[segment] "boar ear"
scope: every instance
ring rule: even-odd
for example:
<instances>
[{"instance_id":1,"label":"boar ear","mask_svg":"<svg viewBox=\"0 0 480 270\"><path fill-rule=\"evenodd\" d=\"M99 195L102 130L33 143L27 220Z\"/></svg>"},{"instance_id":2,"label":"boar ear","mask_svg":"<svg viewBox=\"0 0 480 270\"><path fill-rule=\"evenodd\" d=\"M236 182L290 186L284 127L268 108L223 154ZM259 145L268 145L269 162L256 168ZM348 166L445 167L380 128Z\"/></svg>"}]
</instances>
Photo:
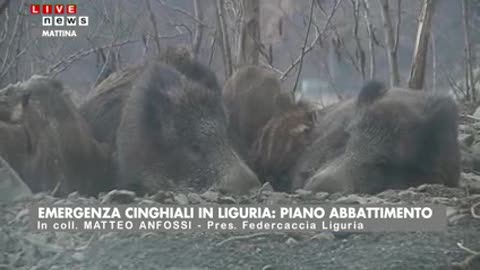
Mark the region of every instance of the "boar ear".
<instances>
[{"instance_id":1,"label":"boar ear","mask_svg":"<svg viewBox=\"0 0 480 270\"><path fill-rule=\"evenodd\" d=\"M356 104L357 107L362 106L367 106L371 104L376 100L382 97L387 91L387 89L384 83L377 81L373 80L366 83L365 83L357 97Z\"/></svg>"},{"instance_id":2,"label":"boar ear","mask_svg":"<svg viewBox=\"0 0 480 270\"><path fill-rule=\"evenodd\" d=\"M140 79L140 88L146 88L147 103L148 102L163 104L165 106L171 104L178 104L182 99L185 93L184 88L186 87L184 78L177 72L167 66L158 63L151 67L149 72Z\"/></svg>"}]
</instances>

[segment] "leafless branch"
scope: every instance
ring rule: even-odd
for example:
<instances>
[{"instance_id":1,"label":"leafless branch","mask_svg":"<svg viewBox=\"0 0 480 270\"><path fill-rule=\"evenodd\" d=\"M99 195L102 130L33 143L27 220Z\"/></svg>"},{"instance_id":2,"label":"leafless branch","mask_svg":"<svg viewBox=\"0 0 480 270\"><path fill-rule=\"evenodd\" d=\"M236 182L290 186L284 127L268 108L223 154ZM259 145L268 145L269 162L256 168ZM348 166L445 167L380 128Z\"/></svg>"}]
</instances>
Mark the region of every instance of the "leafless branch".
<instances>
[{"instance_id":1,"label":"leafless branch","mask_svg":"<svg viewBox=\"0 0 480 270\"><path fill-rule=\"evenodd\" d=\"M320 37L323 37L328 28L335 13L343 0L339 0L334 7L331 12L321 32L318 32L318 30L316 27L317 34L313 41L309 44L310 45L303 50L302 49L302 54L298 56L292 64L284 71L280 77L281 80L284 80L295 67L299 64L303 57L313 49L316 44L320 39Z\"/></svg>"},{"instance_id":2,"label":"leafless branch","mask_svg":"<svg viewBox=\"0 0 480 270\"><path fill-rule=\"evenodd\" d=\"M428 49L428 42L430 38L430 34L432 19L434 12L435 8L436 0L423 0L423 5L418 26L414 52L410 71L410 75L408 83L409 88L418 90L423 89L425 77L426 61Z\"/></svg>"},{"instance_id":3,"label":"leafless branch","mask_svg":"<svg viewBox=\"0 0 480 270\"><path fill-rule=\"evenodd\" d=\"M200 0L193 0L194 10L196 20L195 31L192 47L192 52L194 57L197 58L199 53L203 37L204 28L203 24L197 22L203 20L203 8L201 4L200 5Z\"/></svg>"},{"instance_id":4,"label":"leafless branch","mask_svg":"<svg viewBox=\"0 0 480 270\"><path fill-rule=\"evenodd\" d=\"M313 12L315 5L315 1L311 0L311 2L309 14L309 21L307 25L307 28L301 54L300 56L300 60L299 64L296 79L292 90L292 94L294 97L297 90L298 84L301 74L303 65L303 61L307 44L309 37L310 31L312 24L313 16Z\"/></svg>"},{"instance_id":5,"label":"leafless branch","mask_svg":"<svg viewBox=\"0 0 480 270\"><path fill-rule=\"evenodd\" d=\"M245 65L258 65L259 61L260 52L263 46L260 39L260 5L259 0L240 0L242 14L239 27L238 43L238 55L236 65L238 67Z\"/></svg>"},{"instance_id":6,"label":"leafless branch","mask_svg":"<svg viewBox=\"0 0 480 270\"><path fill-rule=\"evenodd\" d=\"M359 22L360 4L359 0L351 0L353 9L354 24L353 29L353 33L356 46L356 50L355 57L359 65L359 69L362 76L363 81L366 77L365 70L365 52L361 43L359 36Z\"/></svg>"},{"instance_id":7,"label":"leafless branch","mask_svg":"<svg viewBox=\"0 0 480 270\"><path fill-rule=\"evenodd\" d=\"M225 9L223 0L216 0L217 22L217 31L220 36L221 40L220 49L221 47L223 57L225 74L225 78L229 78L233 72L233 67L231 51L230 42L228 37L228 33L224 13Z\"/></svg>"},{"instance_id":8,"label":"leafless branch","mask_svg":"<svg viewBox=\"0 0 480 270\"><path fill-rule=\"evenodd\" d=\"M149 17L154 30L154 35L158 53L162 52L161 51L161 47L160 42L159 33L158 29L155 15L151 5L150 0L145 0L149 13Z\"/></svg>"},{"instance_id":9,"label":"leafless branch","mask_svg":"<svg viewBox=\"0 0 480 270\"><path fill-rule=\"evenodd\" d=\"M400 79L398 63L397 54L396 41L395 35L398 35L398 33L393 33L393 30L389 5L389 0L378 0L381 7L381 11L383 22L386 47L387 61L388 59L390 78L390 82L391 86L398 86L400 83ZM400 19L398 17L397 24L399 28Z\"/></svg>"},{"instance_id":10,"label":"leafless branch","mask_svg":"<svg viewBox=\"0 0 480 270\"><path fill-rule=\"evenodd\" d=\"M464 40L465 62L464 60L465 68L465 82L467 97L471 101L476 102L476 92L474 79L473 72L473 58L471 42L470 37L470 18L468 0L462 0L463 20L464 36Z\"/></svg>"},{"instance_id":11,"label":"leafless branch","mask_svg":"<svg viewBox=\"0 0 480 270\"><path fill-rule=\"evenodd\" d=\"M217 39L217 31L215 31L212 37L212 39L210 47L210 52L208 60L208 66L211 66L215 52L215 46Z\"/></svg>"},{"instance_id":12,"label":"leafless branch","mask_svg":"<svg viewBox=\"0 0 480 270\"><path fill-rule=\"evenodd\" d=\"M193 15L189 12L181 8L169 5L165 1L161 0L156 0L160 5L167 8L184 15L192 20L196 23L201 25L205 28L207 28L210 26L202 20L204 19L202 18L200 18L195 15Z\"/></svg>"},{"instance_id":13,"label":"leafless branch","mask_svg":"<svg viewBox=\"0 0 480 270\"><path fill-rule=\"evenodd\" d=\"M376 70L375 55L375 35L374 26L370 19L371 15L369 4L368 0L363 0L364 14L364 19L367 26L367 31L369 39L369 68L370 66L369 73L369 78L372 79L375 77Z\"/></svg>"},{"instance_id":14,"label":"leafless branch","mask_svg":"<svg viewBox=\"0 0 480 270\"><path fill-rule=\"evenodd\" d=\"M80 50L75 53L63 58L55 64L49 67L45 73L45 75L49 75L54 76L63 71L73 63L83 58L84 57L96 52L97 51L103 49L123 46L132 43L141 42L141 40L126 40L124 41L99 47L93 48L87 50L83 49Z\"/></svg>"},{"instance_id":15,"label":"leafless branch","mask_svg":"<svg viewBox=\"0 0 480 270\"><path fill-rule=\"evenodd\" d=\"M401 8L402 4L402 0L396 0L397 6L397 20L395 26L395 37L394 44L393 48L396 53L398 51L398 47L400 36L401 17L401 13L402 9Z\"/></svg>"},{"instance_id":16,"label":"leafless branch","mask_svg":"<svg viewBox=\"0 0 480 270\"><path fill-rule=\"evenodd\" d=\"M18 59L20 57L25 54L30 46L31 43L29 43L20 51L16 53L16 54L9 62L9 63L4 66L2 70L0 70L2 72L0 75L0 81L5 77L13 65Z\"/></svg>"},{"instance_id":17,"label":"leafless branch","mask_svg":"<svg viewBox=\"0 0 480 270\"><path fill-rule=\"evenodd\" d=\"M457 98L464 98L466 94L462 89L455 81L452 77L447 71L443 69L443 73L445 76L450 87L451 88L453 89L453 92Z\"/></svg>"}]
</instances>

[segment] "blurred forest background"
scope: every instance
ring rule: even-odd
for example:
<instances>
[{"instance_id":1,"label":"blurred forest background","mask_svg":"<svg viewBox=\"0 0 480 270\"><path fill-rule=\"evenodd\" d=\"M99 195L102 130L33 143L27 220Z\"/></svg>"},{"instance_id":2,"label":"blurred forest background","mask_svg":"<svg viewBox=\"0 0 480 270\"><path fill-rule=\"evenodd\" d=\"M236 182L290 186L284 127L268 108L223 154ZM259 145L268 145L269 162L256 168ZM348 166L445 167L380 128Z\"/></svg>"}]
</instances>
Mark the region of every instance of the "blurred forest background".
<instances>
[{"instance_id":1,"label":"blurred forest background","mask_svg":"<svg viewBox=\"0 0 480 270\"><path fill-rule=\"evenodd\" d=\"M240 65L257 64L273 69L297 97L314 98L324 103L349 96L359 90L363 81L372 78L380 79L393 85L406 86L450 93L460 99L476 102L476 92L480 87L480 46L480 0L263 0L60 0L54 1L0 0L0 87L29 78L32 74L43 74L61 79L72 92L75 102L81 102L91 89L110 74L130 64L140 63L169 46L183 46L189 48L194 56L212 68L223 83ZM40 20L28 12L31 3L40 4L78 4L78 16L89 16L89 26L77 33L77 37L41 37L34 29L41 29Z\"/></svg>"}]
</instances>

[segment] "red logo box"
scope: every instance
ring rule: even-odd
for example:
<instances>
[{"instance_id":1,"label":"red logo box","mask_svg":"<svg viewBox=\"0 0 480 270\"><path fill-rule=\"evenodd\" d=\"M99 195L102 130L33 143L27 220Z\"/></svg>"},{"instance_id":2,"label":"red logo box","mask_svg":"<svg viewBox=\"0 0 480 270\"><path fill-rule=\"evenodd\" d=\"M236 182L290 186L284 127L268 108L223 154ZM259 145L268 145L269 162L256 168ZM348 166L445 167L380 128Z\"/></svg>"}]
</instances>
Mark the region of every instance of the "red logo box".
<instances>
[{"instance_id":1,"label":"red logo box","mask_svg":"<svg viewBox=\"0 0 480 270\"><path fill-rule=\"evenodd\" d=\"M31 4L30 7L30 13L33 14L40 14L41 9L41 5L37 4Z\"/></svg>"},{"instance_id":2,"label":"red logo box","mask_svg":"<svg viewBox=\"0 0 480 270\"><path fill-rule=\"evenodd\" d=\"M73 4L70 4L66 5L66 13L69 14L76 14L77 12L77 5Z\"/></svg>"},{"instance_id":3,"label":"red logo box","mask_svg":"<svg viewBox=\"0 0 480 270\"><path fill-rule=\"evenodd\" d=\"M52 14L53 10L53 5L48 5L49 4L45 5L42 5L42 13L45 14Z\"/></svg>"},{"instance_id":4,"label":"red logo box","mask_svg":"<svg viewBox=\"0 0 480 270\"><path fill-rule=\"evenodd\" d=\"M58 4L54 5L54 13L57 14L64 14L65 12L65 6L63 5Z\"/></svg>"},{"instance_id":5,"label":"red logo box","mask_svg":"<svg viewBox=\"0 0 480 270\"><path fill-rule=\"evenodd\" d=\"M32 15L41 14L65 14L65 13L70 15L73 14L77 14L77 5L75 4L69 4L65 5L59 4L51 5L53 4L46 4L42 5L38 4L31 4L30 7L30 12Z\"/></svg>"}]
</instances>

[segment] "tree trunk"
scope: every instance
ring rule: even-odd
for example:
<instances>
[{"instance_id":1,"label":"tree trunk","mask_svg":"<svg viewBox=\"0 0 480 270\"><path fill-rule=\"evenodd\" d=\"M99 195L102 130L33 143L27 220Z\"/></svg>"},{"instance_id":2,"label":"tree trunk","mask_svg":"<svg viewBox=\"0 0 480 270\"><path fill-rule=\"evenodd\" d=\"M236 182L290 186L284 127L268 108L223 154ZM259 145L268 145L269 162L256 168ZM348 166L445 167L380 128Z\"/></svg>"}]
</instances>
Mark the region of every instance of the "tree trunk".
<instances>
[{"instance_id":1,"label":"tree trunk","mask_svg":"<svg viewBox=\"0 0 480 270\"><path fill-rule=\"evenodd\" d=\"M424 0L419 22L416 41L411 68L410 76L408 84L409 88L414 89L420 90L424 87L425 73L426 61L428 50L428 42L430 38L430 34L432 18L433 17L436 0Z\"/></svg>"},{"instance_id":2,"label":"tree trunk","mask_svg":"<svg viewBox=\"0 0 480 270\"><path fill-rule=\"evenodd\" d=\"M360 0L351 0L353 11L354 24L353 27L353 33L356 46L355 55L356 61L358 62L362 79L365 80L366 78L366 72L365 68L366 62L366 55L360 40L359 34L360 18Z\"/></svg>"},{"instance_id":3,"label":"tree trunk","mask_svg":"<svg viewBox=\"0 0 480 270\"><path fill-rule=\"evenodd\" d=\"M242 0L243 12L241 31L239 42L240 42L239 47L239 57L238 66L249 65L258 65L259 61L259 56L261 47L260 28L259 21L260 23L260 5L259 0Z\"/></svg>"},{"instance_id":4,"label":"tree trunk","mask_svg":"<svg viewBox=\"0 0 480 270\"><path fill-rule=\"evenodd\" d=\"M463 18L464 35L465 65L465 82L467 99L473 102L477 101L476 100L476 95L475 82L473 74L473 57L471 51L470 29L470 25L469 6L467 0L462 0Z\"/></svg>"},{"instance_id":5,"label":"tree trunk","mask_svg":"<svg viewBox=\"0 0 480 270\"><path fill-rule=\"evenodd\" d=\"M198 58L198 56L203 38L204 26L200 21L203 21L204 16L203 15L203 8L199 0L193 0L194 10L194 15L197 20L196 24L195 25L195 30L193 42L192 47L192 53L194 57L194 58Z\"/></svg>"},{"instance_id":6,"label":"tree trunk","mask_svg":"<svg viewBox=\"0 0 480 270\"><path fill-rule=\"evenodd\" d=\"M217 31L220 37L220 46L222 53L224 65L225 75L225 79L227 79L231 76L233 72L233 68L232 61L230 45L226 23L224 15L225 14L224 1L222 0L216 0L217 22Z\"/></svg>"},{"instance_id":7,"label":"tree trunk","mask_svg":"<svg viewBox=\"0 0 480 270\"><path fill-rule=\"evenodd\" d=\"M400 84L400 80L397 55L398 41L396 37L398 38L399 33L400 19L400 10L398 10L398 15L396 29L396 33L394 33L390 12L389 4L389 0L379 0L381 6L385 40L387 57L389 67L390 77L390 82L391 86L397 86ZM400 8L400 0L396 0L398 4L398 8Z\"/></svg>"},{"instance_id":8,"label":"tree trunk","mask_svg":"<svg viewBox=\"0 0 480 270\"><path fill-rule=\"evenodd\" d=\"M150 21L152 25L154 32L154 39L156 44L157 50L157 51L160 55L161 51L161 46L158 28L156 18L150 2L150 0L146 0L147 9L149 10L149 15Z\"/></svg>"},{"instance_id":9,"label":"tree trunk","mask_svg":"<svg viewBox=\"0 0 480 270\"><path fill-rule=\"evenodd\" d=\"M374 26L371 21L371 15L368 0L363 0L364 14L365 23L367 26L367 30L369 41L368 45L369 47L369 79L374 79L375 77L376 70L375 57L375 37Z\"/></svg>"},{"instance_id":10,"label":"tree trunk","mask_svg":"<svg viewBox=\"0 0 480 270\"><path fill-rule=\"evenodd\" d=\"M436 41L434 33L432 32L430 37L431 41L432 55L432 88L433 92L436 92L437 90L437 54Z\"/></svg>"}]
</instances>

